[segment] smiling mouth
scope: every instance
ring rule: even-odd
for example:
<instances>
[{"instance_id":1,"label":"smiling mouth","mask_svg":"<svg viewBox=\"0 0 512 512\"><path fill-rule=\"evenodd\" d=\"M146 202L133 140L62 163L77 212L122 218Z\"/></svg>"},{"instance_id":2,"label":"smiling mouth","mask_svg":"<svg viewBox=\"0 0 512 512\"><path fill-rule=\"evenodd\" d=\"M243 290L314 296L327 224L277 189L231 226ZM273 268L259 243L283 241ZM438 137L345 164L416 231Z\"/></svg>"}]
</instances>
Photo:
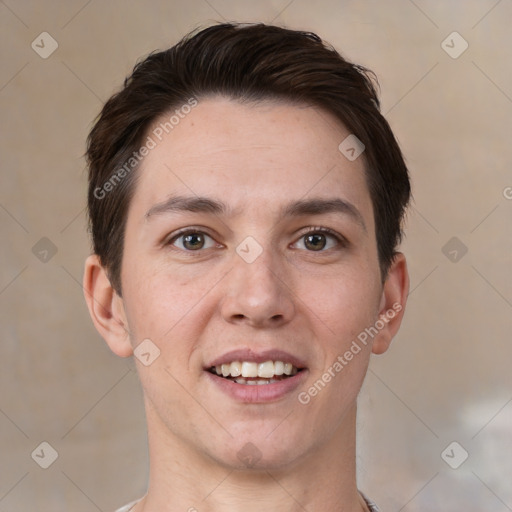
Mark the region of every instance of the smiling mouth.
<instances>
[{"instance_id":1,"label":"smiling mouth","mask_svg":"<svg viewBox=\"0 0 512 512\"><path fill-rule=\"evenodd\" d=\"M276 383L294 376L304 369L295 367L292 363L277 360L275 361L271 360L261 363L245 361L235 361L228 363L211 367L209 371L218 376L238 384L249 385L263 385Z\"/></svg>"}]
</instances>

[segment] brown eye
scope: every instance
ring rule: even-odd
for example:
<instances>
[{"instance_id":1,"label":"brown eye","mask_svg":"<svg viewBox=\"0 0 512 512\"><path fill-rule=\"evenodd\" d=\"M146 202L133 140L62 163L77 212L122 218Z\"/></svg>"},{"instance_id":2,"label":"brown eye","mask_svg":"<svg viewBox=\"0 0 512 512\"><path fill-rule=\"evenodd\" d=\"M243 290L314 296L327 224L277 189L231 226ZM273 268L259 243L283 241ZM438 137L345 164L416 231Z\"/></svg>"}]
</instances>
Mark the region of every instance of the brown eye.
<instances>
[{"instance_id":1,"label":"brown eye","mask_svg":"<svg viewBox=\"0 0 512 512\"><path fill-rule=\"evenodd\" d=\"M340 235L328 228L323 228L320 227L316 228L309 228L307 232L300 237L294 244L295 248L304 249L313 252L324 252L330 249L342 248L346 246L344 238Z\"/></svg>"},{"instance_id":2,"label":"brown eye","mask_svg":"<svg viewBox=\"0 0 512 512\"><path fill-rule=\"evenodd\" d=\"M194 233L192 234L188 234L183 237L183 246L187 249L194 250L201 249L204 245L205 241L203 235L199 233Z\"/></svg>"},{"instance_id":3,"label":"brown eye","mask_svg":"<svg viewBox=\"0 0 512 512\"><path fill-rule=\"evenodd\" d=\"M205 233L198 231L187 231L177 235L170 240L169 244L186 251L198 251L202 249L207 249L214 246L215 242L210 236Z\"/></svg>"},{"instance_id":4,"label":"brown eye","mask_svg":"<svg viewBox=\"0 0 512 512\"><path fill-rule=\"evenodd\" d=\"M314 251L318 251L324 249L327 243L325 235L318 233L314 234L309 234L304 237L305 245L307 249Z\"/></svg>"}]
</instances>

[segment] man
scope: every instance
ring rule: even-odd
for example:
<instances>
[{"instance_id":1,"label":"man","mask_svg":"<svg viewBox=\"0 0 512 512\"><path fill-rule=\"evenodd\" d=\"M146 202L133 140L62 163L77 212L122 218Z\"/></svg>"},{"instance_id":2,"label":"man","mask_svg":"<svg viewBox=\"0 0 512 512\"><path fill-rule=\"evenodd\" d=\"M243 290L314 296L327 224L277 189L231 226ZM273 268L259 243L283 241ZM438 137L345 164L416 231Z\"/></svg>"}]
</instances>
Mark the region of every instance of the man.
<instances>
[{"instance_id":1,"label":"man","mask_svg":"<svg viewBox=\"0 0 512 512\"><path fill-rule=\"evenodd\" d=\"M313 34L264 25L221 24L190 35L169 50L153 54L137 65L121 91L107 102L88 139L89 211L94 252L86 261L84 280L85 295L94 324L114 353L124 358L135 355L145 400L150 456L149 488L146 497L121 509L137 512L318 511L348 512L378 510L357 488L355 461L356 400L372 353L385 353L402 320L409 284L405 258L396 249L401 237L401 222L410 194L409 175L395 138L382 115L369 71L348 62Z\"/></svg>"}]
</instances>

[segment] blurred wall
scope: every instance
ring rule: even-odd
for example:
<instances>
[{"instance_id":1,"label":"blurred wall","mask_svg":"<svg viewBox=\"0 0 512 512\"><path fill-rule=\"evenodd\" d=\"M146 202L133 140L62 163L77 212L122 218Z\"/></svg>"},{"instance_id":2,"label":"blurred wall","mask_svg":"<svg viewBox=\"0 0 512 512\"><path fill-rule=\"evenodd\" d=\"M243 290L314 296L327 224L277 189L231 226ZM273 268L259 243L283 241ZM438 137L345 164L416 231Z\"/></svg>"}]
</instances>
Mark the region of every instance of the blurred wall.
<instances>
[{"instance_id":1,"label":"blurred wall","mask_svg":"<svg viewBox=\"0 0 512 512\"><path fill-rule=\"evenodd\" d=\"M109 511L145 493L148 466L142 397L133 363L114 357L92 326L82 295L81 282L84 260L90 249L86 232L84 152L86 135L103 102L119 87L137 59L154 50L168 47L193 28L222 20L263 21L316 32L350 59L375 70L381 82L383 111L400 141L411 170L415 200L409 213L403 251L408 255L412 283L405 323L387 354L373 358L360 401L359 436L359 484L386 512L512 511L512 394L510 329L512 325L512 143L512 2L491 0L358 0L293 0L85 1L0 1L0 107L2 112L0 214L2 234L0 276L1 354L0 389L0 511Z\"/></svg>"}]
</instances>

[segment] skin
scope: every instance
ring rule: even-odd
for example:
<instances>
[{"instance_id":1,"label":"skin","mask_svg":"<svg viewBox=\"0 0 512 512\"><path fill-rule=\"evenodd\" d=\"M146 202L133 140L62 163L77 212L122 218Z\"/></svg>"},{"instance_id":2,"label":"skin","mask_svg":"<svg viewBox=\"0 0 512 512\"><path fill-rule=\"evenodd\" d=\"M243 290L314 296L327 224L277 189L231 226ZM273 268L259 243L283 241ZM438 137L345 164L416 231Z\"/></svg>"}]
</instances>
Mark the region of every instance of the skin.
<instances>
[{"instance_id":1,"label":"skin","mask_svg":"<svg viewBox=\"0 0 512 512\"><path fill-rule=\"evenodd\" d=\"M114 292L96 254L87 258L84 279L85 295L94 324L115 354L127 358L143 339L149 339L160 349L160 356L148 367L136 360L145 398L150 452L149 494L133 510L137 512L173 512L197 509L202 512L335 510L348 512L366 510L356 487L355 454L356 401L372 353L384 353L401 324L409 283L404 255L398 253L383 285L380 275L372 205L364 175L364 155L350 162L337 148L349 132L330 113L316 108L267 101L256 104L243 104L220 97L205 98L145 157L128 214L121 276L122 298ZM306 361L307 373L299 388L274 402L249 404L237 401L214 386L203 368L215 358L240 347L257 352L277 347ZM322 390L305 405L297 400L298 393L310 388L363 331L398 303L403 307ZM231 211L225 214L175 211L146 215L149 210L175 195L206 197L223 201ZM335 212L282 217L279 212L289 201L339 198L355 206L363 222L348 214ZM306 243L305 230L321 226L332 229L346 240L342 244L330 235L316 240L326 247L316 251ZM191 250L182 238L172 239L177 230L191 226L207 235L204 248ZM263 251L253 263L246 263L235 250L248 235L255 239ZM238 455L248 442L256 447L261 459L249 467Z\"/></svg>"}]
</instances>

